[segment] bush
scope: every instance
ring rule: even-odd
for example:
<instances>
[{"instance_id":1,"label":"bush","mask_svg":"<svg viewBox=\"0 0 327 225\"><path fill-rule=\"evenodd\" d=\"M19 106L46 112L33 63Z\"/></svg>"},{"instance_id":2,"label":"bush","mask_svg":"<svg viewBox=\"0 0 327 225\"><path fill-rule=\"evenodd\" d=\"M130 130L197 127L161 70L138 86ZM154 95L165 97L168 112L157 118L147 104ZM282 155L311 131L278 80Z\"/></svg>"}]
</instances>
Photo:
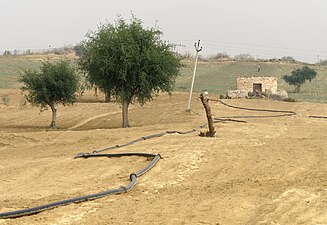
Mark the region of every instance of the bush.
<instances>
[{"instance_id":1,"label":"bush","mask_svg":"<svg viewBox=\"0 0 327 225\"><path fill-rule=\"evenodd\" d=\"M327 66L327 60L321 60L317 63L316 64L316 65L323 66Z\"/></svg>"},{"instance_id":2,"label":"bush","mask_svg":"<svg viewBox=\"0 0 327 225\"><path fill-rule=\"evenodd\" d=\"M286 62L295 63L296 61L293 57L289 56L285 56L281 58L281 61Z\"/></svg>"},{"instance_id":3,"label":"bush","mask_svg":"<svg viewBox=\"0 0 327 225\"><path fill-rule=\"evenodd\" d=\"M288 102L297 102L297 100L292 98L285 98L287 99L283 99L283 101Z\"/></svg>"},{"instance_id":4,"label":"bush","mask_svg":"<svg viewBox=\"0 0 327 225\"><path fill-rule=\"evenodd\" d=\"M223 53L218 53L215 55L209 58L210 59L219 59L217 60L224 59L230 59L231 58L230 55L229 55L225 52L221 52Z\"/></svg>"},{"instance_id":5,"label":"bush","mask_svg":"<svg viewBox=\"0 0 327 225\"><path fill-rule=\"evenodd\" d=\"M254 61L255 59L253 56L248 53L244 53L246 54L241 54L234 56L234 59L240 61Z\"/></svg>"},{"instance_id":6,"label":"bush","mask_svg":"<svg viewBox=\"0 0 327 225\"><path fill-rule=\"evenodd\" d=\"M228 99L227 95L225 94L220 94L219 97L219 99Z\"/></svg>"},{"instance_id":7,"label":"bush","mask_svg":"<svg viewBox=\"0 0 327 225\"><path fill-rule=\"evenodd\" d=\"M11 56L12 55L11 51L7 50L5 52L4 50L3 56Z\"/></svg>"},{"instance_id":8,"label":"bush","mask_svg":"<svg viewBox=\"0 0 327 225\"><path fill-rule=\"evenodd\" d=\"M9 105L10 99L8 96L9 95L5 95L1 97L2 104L3 104L7 106Z\"/></svg>"}]
</instances>

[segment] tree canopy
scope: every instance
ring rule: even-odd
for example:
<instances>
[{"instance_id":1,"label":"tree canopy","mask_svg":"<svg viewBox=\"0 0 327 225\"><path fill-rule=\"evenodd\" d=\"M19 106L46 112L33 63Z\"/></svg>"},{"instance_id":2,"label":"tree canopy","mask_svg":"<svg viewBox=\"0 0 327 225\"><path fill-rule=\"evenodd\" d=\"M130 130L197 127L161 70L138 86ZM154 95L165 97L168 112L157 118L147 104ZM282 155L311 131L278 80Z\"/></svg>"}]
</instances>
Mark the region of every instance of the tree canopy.
<instances>
[{"instance_id":1,"label":"tree canopy","mask_svg":"<svg viewBox=\"0 0 327 225\"><path fill-rule=\"evenodd\" d=\"M304 67L293 70L291 75L287 75L282 76L282 80L283 78L287 84L295 86L295 92L299 92L300 91L300 87L308 80L309 82L314 78L316 77L317 73L314 69L309 68L308 66L304 66Z\"/></svg>"},{"instance_id":2,"label":"tree canopy","mask_svg":"<svg viewBox=\"0 0 327 225\"><path fill-rule=\"evenodd\" d=\"M122 114L123 120L122 127L128 127L128 110L129 104L135 101L140 103L141 105L148 101L152 100L155 95L161 91L170 92L173 90L176 77L179 75L179 69L181 66L181 59L178 54L173 51L173 46L166 42L161 40L162 32L157 28L144 28L141 21L133 16L129 23L120 17L114 24L108 23L99 26L97 31L91 32L86 35L87 39L80 44L80 55L79 62L80 68L84 71L91 84L98 86L101 90L114 96L122 103Z\"/></svg>"},{"instance_id":3,"label":"tree canopy","mask_svg":"<svg viewBox=\"0 0 327 225\"><path fill-rule=\"evenodd\" d=\"M19 81L23 83L21 90L26 93L24 96L26 100L32 104L32 105L41 107L41 109L47 109L47 105L51 108L52 112L52 121L49 127L56 127L56 111L57 113L56 105L61 104L65 106L69 104L73 104L76 100L76 96L75 94L78 90L79 78L74 69L67 60L61 60L56 62L44 61L38 70L27 70L23 72L19 79Z\"/></svg>"}]
</instances>

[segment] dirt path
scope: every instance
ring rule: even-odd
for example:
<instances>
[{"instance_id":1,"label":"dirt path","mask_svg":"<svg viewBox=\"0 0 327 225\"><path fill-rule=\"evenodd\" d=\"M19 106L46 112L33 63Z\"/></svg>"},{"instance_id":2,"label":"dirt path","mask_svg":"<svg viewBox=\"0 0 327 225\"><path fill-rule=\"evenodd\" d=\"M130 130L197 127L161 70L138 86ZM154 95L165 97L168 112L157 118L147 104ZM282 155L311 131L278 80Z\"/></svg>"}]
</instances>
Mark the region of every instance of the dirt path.
<instances>
[{"instance_id":1,"label":"dirt path","mask_svg":"<svg viewBox=\"0 0 327 225\"><path fill-rule=\"evenodd\" d=\"M118 113L116 112L112 112L110 113L106 113L99 115L88 118L83 120L72 126L68 128L68 130L72 130L80 127L92 121L93 120L99 119L100 118L109 116Z\"/></svg>"}]
</instances>

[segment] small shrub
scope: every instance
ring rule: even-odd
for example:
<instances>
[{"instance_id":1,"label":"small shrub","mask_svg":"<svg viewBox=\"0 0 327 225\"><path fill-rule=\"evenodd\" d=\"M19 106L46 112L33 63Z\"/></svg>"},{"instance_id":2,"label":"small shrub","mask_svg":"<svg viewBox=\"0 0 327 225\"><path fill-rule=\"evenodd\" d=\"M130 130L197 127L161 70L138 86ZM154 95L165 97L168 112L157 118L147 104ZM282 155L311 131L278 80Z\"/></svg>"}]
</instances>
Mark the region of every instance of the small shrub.
<instances>
[{"instance_id":1,"label":"small shrub","mask_svg":"<svg viewBox=\"0 0 327 225\"><path fill-rule=\"evenodd\" d=\"M316 65L323 66L327 66L327 60L321 60L317 63L316 64Z\"/></svg>"},{"instance_id":2,"label":"small shrub","mask_svg":"<svg viewBox=\"0 0 327 225\"><path fill-rule=\"evenodd\" d=\"M227 95L225 94L220 94L219 97L219 99L228 99Z\"/></svg>"},{"instance_id":3,"label":"small shrub","mask_svg":"<svg viewBox=\"0 0 327 225\"><path fill-rule=\"evenodd\" d=\"M279 95L275 94L271 94L270 96L269 94L269 99L279 101L283 101L284 99Z\"/></svg>"},{"instance_id":4,"label":"small shrub","mask_svg":"<svg viewBox=\"0 0 327 225\"><path fill-rule=\"evenodd\" d=\"M217 53L217 54L209 58L210 59L214 59L212 60L216 59L218 60L225 59L230 59L231 58L230 55L229 55L225 52L220 52L222 53Z\"/></svg>"},{"instance_id":5,"label":"small shrub","mask_svg":"<svg viewBox=\"0 0 327 225\"><path fill-rule=\"evenodd\" d=\"M281 58L281 61L285 62L294 63L297 61L292 57L290 56L285 56Z\"/></svg>"},{"instance_id":6,"label":"small shrub","mask_svg":"<svg viewBox=\"0 0 327 225\"><path fill-rule=\"evenodd\" d=\"M250 98L252 98L256 95L252 92L248 92L248 97Z\"/></svg>"},{"instance_id":7,"label":"small shrub","mask_svg":"<svg viewBox=\"0 0 327 225\"><path fill-rule=\"evenodd\" d=\"M287 99L283 99L283 101L288 102L297 102L297 100L292 98L285 98Z\"/></svg>"},{"instance_id":8,"label":"small shrub","mask_svg":"<svg viewBox=\"0 0 327 225\"><path fill-rule=\"evenodd\" d=\"M9 105L10 99L8 96L9 95L6 95L1 97L2 103L3 104L7 106Z\"/></svg>"},{"instance_id":9,"label":"small shrub","mask_svg":"<svg viewBox=\"0 0 327 225\"><path fill-rule=\"evenodd\" d=\"M3 54L3 56L11 56L12 55L11 51L7 50L5 50Z\"/></svg>"},{"instance_id":10,"label":"small shrub","mask_svg":"<svg viewBox=\"0 0 327 225\"><path fill-rule=\"evenodd\" d=\"M234 56L234 59L238 61L255 61L255 58L251 55L248 53L244 53L246 54L241 54Z\"/></svg>"}]
</instances>

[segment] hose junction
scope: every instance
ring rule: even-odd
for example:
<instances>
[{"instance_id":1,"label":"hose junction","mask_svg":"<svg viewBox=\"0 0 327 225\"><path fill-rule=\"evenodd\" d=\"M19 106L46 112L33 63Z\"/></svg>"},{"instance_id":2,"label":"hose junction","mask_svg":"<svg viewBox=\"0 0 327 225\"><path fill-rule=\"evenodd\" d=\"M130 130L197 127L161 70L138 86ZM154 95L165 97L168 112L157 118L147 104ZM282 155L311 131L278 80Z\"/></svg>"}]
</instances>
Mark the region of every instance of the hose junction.
<instances>
[{"instance_id":1,"label":"hose junction","mask_svg":"<svg viewBox=\"0 0 327 225\"><path fill-rule=\"evenodd\" d=\"M129 175L129 182L126 186L115 189L112 189L101 192L67 199L25 209L1 213L0 214L0 219L10 218L14 218L34 214L57 207L65 205L72 203L77 203L85 201L97 199L112 194L116 194L123 193L127 192L133 188L137 182L137 178L141 176L150 170L161 158L160 154L154 154L138 152L114 153L108 154L102 153L102 152L119 148L125 147L136 143L142 141L154 138L161 137L168 134L187 134L192 133L207 126L207 124L204 124L187 131L169 130L169 131L153 134L139 138L124 144L111 146L110 147L98 150L95 150L91 153L79 153L75 155L75 159L81 158L86 159L94 157L103 157L112 158L133 156L137 156L141 157L150 158L151 160L146 166L138 171L133 173ZM219 117L215 117L214 120L215 123L228 121L246 123L246 121L236 119L243 118L257 118L278 117L293 116L297 114L292 111L248 108L235 106L230 105L223 102L221 100L209 99L211 101L217 102L227 107L233 108L235 109L252 111L278 113L274 115L259 116L241 116ZM327 117L323 116L308 116L311 118L327 118Z\"/></svg>"}]
</instances>

